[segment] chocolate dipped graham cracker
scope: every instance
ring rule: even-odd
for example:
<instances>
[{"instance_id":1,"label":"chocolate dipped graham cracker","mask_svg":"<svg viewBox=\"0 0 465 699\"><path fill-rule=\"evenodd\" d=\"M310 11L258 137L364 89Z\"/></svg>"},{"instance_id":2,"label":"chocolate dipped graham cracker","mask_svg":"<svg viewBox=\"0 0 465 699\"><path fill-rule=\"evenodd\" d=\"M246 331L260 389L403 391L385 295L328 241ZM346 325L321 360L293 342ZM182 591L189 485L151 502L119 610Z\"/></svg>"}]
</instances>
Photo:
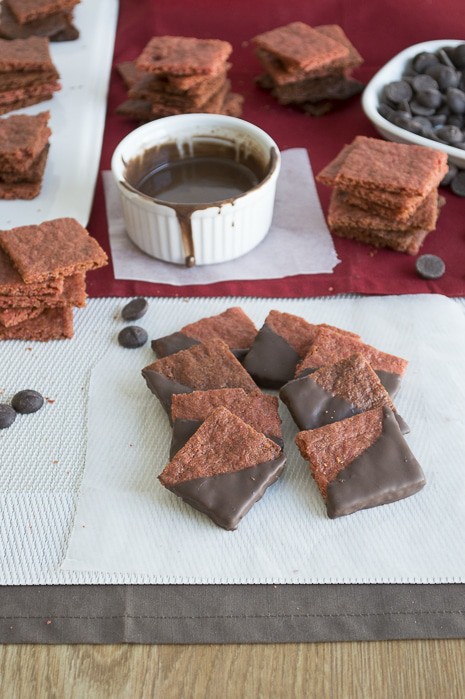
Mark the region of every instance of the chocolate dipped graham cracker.
<instances>
[{"instance_id":1,"label":"chocolate dipped graham cracker","mask_svg":"<svg viewBox=\"0 0 465 699\"><path fill-rule=\"evenodd\" d=\"M259 432L276 442L279 446L283 447L281 421L278 410L278 401L277 397L262 393L261 391L247 392L239 388L227 388L204 391L195 391L191 393L176 394L172 395L172 405L171 409L173 426L170 456L174 455L205 420L212 411L219 407L225 407Z\"/></svg>"},{"instance_id":2,"label":"chocolate dipped graham cracker","mask_svg":"<svg viewBox=\"0 0 465 699\"><path fill-rule=\"evenodd\" d=\"M244 366L260 387L278 389L294 377L297 364L305 355L314 338L316 330L319 326L311 323L299 316L275 310L271 310L267 316L263 325L258 332L250 350L246 355L243 362ZM336 328L332 328L336 332L347 334L355 340L359 335Z\"/></svg>"},{"instance_id":3,"label":"chocolate dipped graham cracker","mask_svg":"<svg viewBox=\"0 0 465 699\"><path fill-rule=\"evenodd\" d=\"M345 359L317 370L303 377L289 382L280 391L279 396L286 405L294 421L300 430L315 429L381 406L386 406L393 410L402 432L407 433L409 429L406 423L396 412L392 400L373 369L362 354L353 354Z\"/></svg>"},{"instance_id":4,"label":"chocolate dipped graham cracker","mask_svg":"<svg viewBox=\"0 0 465 699\"><path fill-rule=\"evenodd\" d=\"M267 488L278 479L284 467L285 457L280 447L224 407L219 407L211 413L193 435L171 460L159 476L161 484L199 511L204 513L218 525L228 530L236 529L240 521L257 501L263 496Z\"/></svg>"},{"instance_id":5,"label":"chocolate dipped graham cracker","mask_svg":"<svg viewBox=\"0 0 465 699\"><path fill-rule=\"evenodd\" d=\"M152 340L151 345L158 357L164 357L191 346L216 337L224 341L232 352L239 358L245 355L254 341L257 331L254 324L240 307L232 307L217 315L201 319L182 327L179 331L163 337Z\"/></svg>"},{"instance_id":6,"label":"chocolate dipped graham cracker","mask_svg":"<svg viewBox=\"0 0 465 699\"><path fill-rule=\"evenodd\" d=\"M295 376L297 378L310 374L317 369L331 365L356 353L363 355L377 375L391 397L395 396L400 386L401 380L407 368L408 361L400 357L386 353L349 336L334 332L330 327L320 327L315 332L314 339L305 356L297 366Z\"/></svg>"},{"instance_id":7,"label":"chocolate dipped graham cracker","mask_svg":"<svg viewBox=\"0 0 465 699\"><path fill-rule=\"evenodd\" d=\"M299 432L296 437L296 443L304 459L308 461L311 473L325 501L328 517L334 518L354 513L360 510L390 503L410 496L418 492L425 484L425 478L422 470L403 437L393 412L389 407L383 406L317 429Z\"/></svg>"},{"instance_id":8,"label":"chocolate dipped graham cracker","mask_svg":"<svg viewBox=\"0 0 465 699\"><path fill-rule=\"evenodd\" d=\"M142 374L150 390L157 396L171 421L171 398L174 393L189 393L195 390L206 390L222 388L242 388L246 391L257 391L257 386L248 373L222 340L215 338L159 359L142 369Z\"/></svg>"}]
</instances>

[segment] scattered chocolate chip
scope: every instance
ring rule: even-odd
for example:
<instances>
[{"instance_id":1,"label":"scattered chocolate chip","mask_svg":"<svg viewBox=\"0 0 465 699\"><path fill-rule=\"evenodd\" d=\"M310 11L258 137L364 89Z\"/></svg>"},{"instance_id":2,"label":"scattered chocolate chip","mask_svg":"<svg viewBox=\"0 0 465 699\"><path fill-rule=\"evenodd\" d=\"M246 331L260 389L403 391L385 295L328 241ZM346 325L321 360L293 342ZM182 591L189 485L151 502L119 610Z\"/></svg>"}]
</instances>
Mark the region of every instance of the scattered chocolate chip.
<instances>
[{"instance_id":1,"label":"scattered chocolate chip","mask_svg":"<svg viewBox=\"0 0 465 699\"><path fill-rule=\"evenodd\" d=\"M465 195L465 170L460 170L454 177L451 182L450 187L451 189L456 195L464 197Z\"/></svg>"},{"instance_id":2,"label":"scattered chocolate chip","mask_svg":"<svg viewBox=\"0 0 465 699\"><path fill-rule=\"evenodd\" d=\"M138 326L127 326L120 331L118 335L118 341L120 345L126 348L137 348L142 346L148 341L148 335L145 329Z\"/></svg>"},{"instance_id":3,"label":"scattered chocolate chip","mask_svg":"<svg viewBox=\"0 0 465 699\"><path fill-rule=\"evenodd\" d=\"M445 265L442 259L435 255L429 254L425 254L418 257L416 261L416 270L421 277L425 279L436 279L442 277L445 271Z\"/></svg>"},{"instance_id":4,"label":"scattered chocolate chip","mask_svg":"<svg viewBox=\"0 0 465 699\"><path fill-rule=\"evenodd\" d=\"M147 312L148 308L148 303L146 299L142 297L139 297L132 300L125 305L122 310L121 314L124 320L130 321L140 319Z\"/></svg>"},{"instance_id":5,"label":"scattered chocolate chip","mask_svg":"<svg viewBox=\"0 0 465 699\"><path fill-rule=\"evenodd\" d=\"M28 414L36 412L43 406L44 402L43 396L35 390L26 389L19 392L14 395L11 402L12 407L17 413L24 414Z\"/></svg>"},{"instance_id":6,"label":"scattered chocolate chip","mask_svg":"<svg viewBox=\"0 0 465 699\"><path fill-rule=\"evenodd\" d=\"M17 414L11 406L7 404L0 404L0 429L5 429L11 426L15 420Z\"/></svg>"}]
</instances>

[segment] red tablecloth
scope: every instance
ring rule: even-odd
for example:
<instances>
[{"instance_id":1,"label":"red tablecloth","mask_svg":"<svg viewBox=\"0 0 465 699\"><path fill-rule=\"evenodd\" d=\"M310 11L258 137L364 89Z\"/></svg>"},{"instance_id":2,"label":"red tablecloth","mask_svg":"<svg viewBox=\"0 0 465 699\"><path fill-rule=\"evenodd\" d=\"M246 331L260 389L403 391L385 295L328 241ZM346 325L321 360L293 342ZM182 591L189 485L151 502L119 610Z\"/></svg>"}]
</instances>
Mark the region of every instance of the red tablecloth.
<instances>
[{"instance_id":1,"label":"red tablecloth","mask_svg":"<svg viewBox=\"0 0 465 699\"><path fill-rule=\"evenodd\" d=\"M114 66L120 62L136 58L152 36L164 34L226 39L233 45L231 77L234 90L245 96L243 117L269 132L281 148L307 147L315 174L358 134L378 136L362 111L359 97L332 113L318 118L310 117L295 109L282 106L255 85L254 78L261 70L249 41L256 34L299 19L313 26L335 22L341 26L365 59L355 76L365 82L390 58L405 47L425 40L464 38L463 3L459 0L396 2L385 0L370 3L363 0L326 0L320 3L311 3L306 0L236 0L228 3L206 0L172 2L168 0L121 0L100 170L109 170L112 153L118 142L139 124L115 115L115 107L125 99L125 91ZM332 274L304 275L273 280L229 282L198 286L175 287L167 285L115 280L111 266L87 275L90 296L136 295L159 296L215 296L232 295L288 297L330 295L345 293L386 294L435 292L453 296L465 296L465 199L446 192L446 205L442 210L436 231L427 238L421 252L438 254L444 259L447 269L445 276L438 281L424 281L415 273L415 257L335 238L336 249L341 262ZM89 226L90 231L109 252L107 223L101 177L99 175ZM330 192L326 187L318 186L322 204L326 211Z\"/></svg>"}]
</instances>

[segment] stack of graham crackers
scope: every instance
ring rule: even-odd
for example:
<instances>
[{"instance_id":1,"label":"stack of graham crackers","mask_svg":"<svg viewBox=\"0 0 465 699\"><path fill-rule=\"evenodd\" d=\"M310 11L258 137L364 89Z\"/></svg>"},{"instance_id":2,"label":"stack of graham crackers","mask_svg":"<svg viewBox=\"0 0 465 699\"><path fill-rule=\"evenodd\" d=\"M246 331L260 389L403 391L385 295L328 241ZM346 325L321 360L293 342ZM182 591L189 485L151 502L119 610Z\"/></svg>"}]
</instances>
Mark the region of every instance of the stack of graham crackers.
<instances>
[{"instance_id":1,"label":"stack of graham crackers","mask_svg":"<svg viewBox=\"0 0 465 699\"><path fill-rule=\"evenodd\" d=\"M34 36L48 37L52 41L70 41L79 38L79 32L73 22L73 10L80 0L2 0L0 18L0 36L5 39L22 39Z\"/></svg>"},{"instance_id":2,"label":"stack of graham crackers","mask_svg":"<svg viewBox=\"0 0 465 699\"><path fill-rule=\"evenodd\" d=\"M296 105L308 113L314 115L324 114L333 108L335 104L361 92L363 85L352 77L352 71L364 61L339 25L321 25L313 28L302 22L295 22L255 36L252 40L258 58L265 72L256 82L265 89L269 89L278 102L285 105Z\"/></svg>"},{"instance_id":3,"label":"stack of graham crackers","mask_svg":"<svg viewBox=\"0 0 465 699\"><path fill-rule=\"evenodd\" d=\"M438 186L448 170L446 153L427 147L394 143L358 135L351 144L344 147L337 157L318 174L317 180L333 188L328 214L329 229L338 236L414 255L418 253L427 235L435 229L443 199L438 196Z\"/></svg>"},{"instance_id":4,"label":"stack of graham crackers","mask_svg":"<svg viewBox=\"0 0 465 699\"><path fill-rule=\"evenodd\" d=\"M232 51L232 46L228 42L216 39L204 39L170 36L158 36L152 38L135 62L126 62L119 65L118 69L128 90L128 99L117 108L117 113L144 121L177 114L205 112L241 116L243 97L230 91L231 84L227 76L230 66L228 59Z\"/></svg>"},{"instance_id":5,"label":"stack of graham crackers","mask_svg":"<svg viewBox=\"0 0 465 699\"><path fill-rule=\"evenodd\" d=\"M0 199L34 199L40 192L49 149L49 139L51 132L48 126L49 112L44 112L34 116L26 115L13 115L0 120Z\"/></svg>"},{"instance_id":6,"label":"stack of graham crackers","mask_svg":"<svg viewBox=\"0 0 465 699\"><path fill-rule=\"evenodd\" d=\"M33 341L44 341L71 338L73 334L73 307L83 307L86 301L86 287L85 272L103 266L107 263L107 256L100 246L76 220L71 218L61 218L34 225L23 226L8 230L0 231L0 340L15 339Z\"/></svg>"},{"instance_id":7,"label":"stack of graham crackers","mask_svg":"<svg viewBox=\"0 0 465 699\"><path fill-rule=\"evenodd\" d=\"M58 72L50 56L48 39L41 37L30 37L32 38L9 41L0 39L0 115L5 113L53 98L53 93L61 89Z\"/></svg>"}]
</instances>

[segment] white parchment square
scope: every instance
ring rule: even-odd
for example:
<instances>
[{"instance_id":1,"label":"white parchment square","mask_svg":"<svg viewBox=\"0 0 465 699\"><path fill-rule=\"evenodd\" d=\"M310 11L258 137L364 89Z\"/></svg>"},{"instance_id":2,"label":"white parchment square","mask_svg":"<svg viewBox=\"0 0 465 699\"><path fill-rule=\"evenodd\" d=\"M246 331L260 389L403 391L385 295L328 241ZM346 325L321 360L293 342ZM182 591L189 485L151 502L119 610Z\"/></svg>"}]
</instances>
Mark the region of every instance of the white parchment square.
<instances>
[{"instance_id":1,"label":"white parchment square","mask_svg":"<svg viewBox=\"0 0 465 699\"><path fill-rule=\"evenodd\" d=\"M306 149L294 148L282 152L282 163L277 185L275 207L270 231L262 242L250 252L230 262L191 268L161 262L144 253L132 243L126 232L119 195L111 172L103 172L103 178L112 260L115 278L172 284L176 286L205 284L229 280L273 279L304 274L331 273L339 262L331 235L328 229L317 192L311 166Z\"/></svg>"},{"instance_id":2,"label":"white parchment square","mask_svg":"<svg viewBox=\"0 0 465 699\"><path fill-rule=\"evenodd\" d=\"M464 376L465 318L458 303L439 295L290 300L250 299L153 299L143 324L154 338L174 331L189 322L219 312L232 305L241 305L259 327L271 308L301 315L311 322L326 322L358 332L367 343L410 360L408 370L396 402L399 411L412 428L406 439L425 472L427 485L419 494L390 505L366 510L333 521L327 518L323 502L293 442L296 430L285 408L281 408L288 461L284 475L251 510L234 532L224 531L163 488L156 479L166 462L171 432L166 415L143 381L139 370L155 358L150 348L126 351L113 341L91 373L88 409L88 438L86 463L76 515L63 570L108 572L114 574L145 575L154 583L436 583L465 582L463 535L465 524L464 414L465 400Z\"/></svg>"}]
</instances>

